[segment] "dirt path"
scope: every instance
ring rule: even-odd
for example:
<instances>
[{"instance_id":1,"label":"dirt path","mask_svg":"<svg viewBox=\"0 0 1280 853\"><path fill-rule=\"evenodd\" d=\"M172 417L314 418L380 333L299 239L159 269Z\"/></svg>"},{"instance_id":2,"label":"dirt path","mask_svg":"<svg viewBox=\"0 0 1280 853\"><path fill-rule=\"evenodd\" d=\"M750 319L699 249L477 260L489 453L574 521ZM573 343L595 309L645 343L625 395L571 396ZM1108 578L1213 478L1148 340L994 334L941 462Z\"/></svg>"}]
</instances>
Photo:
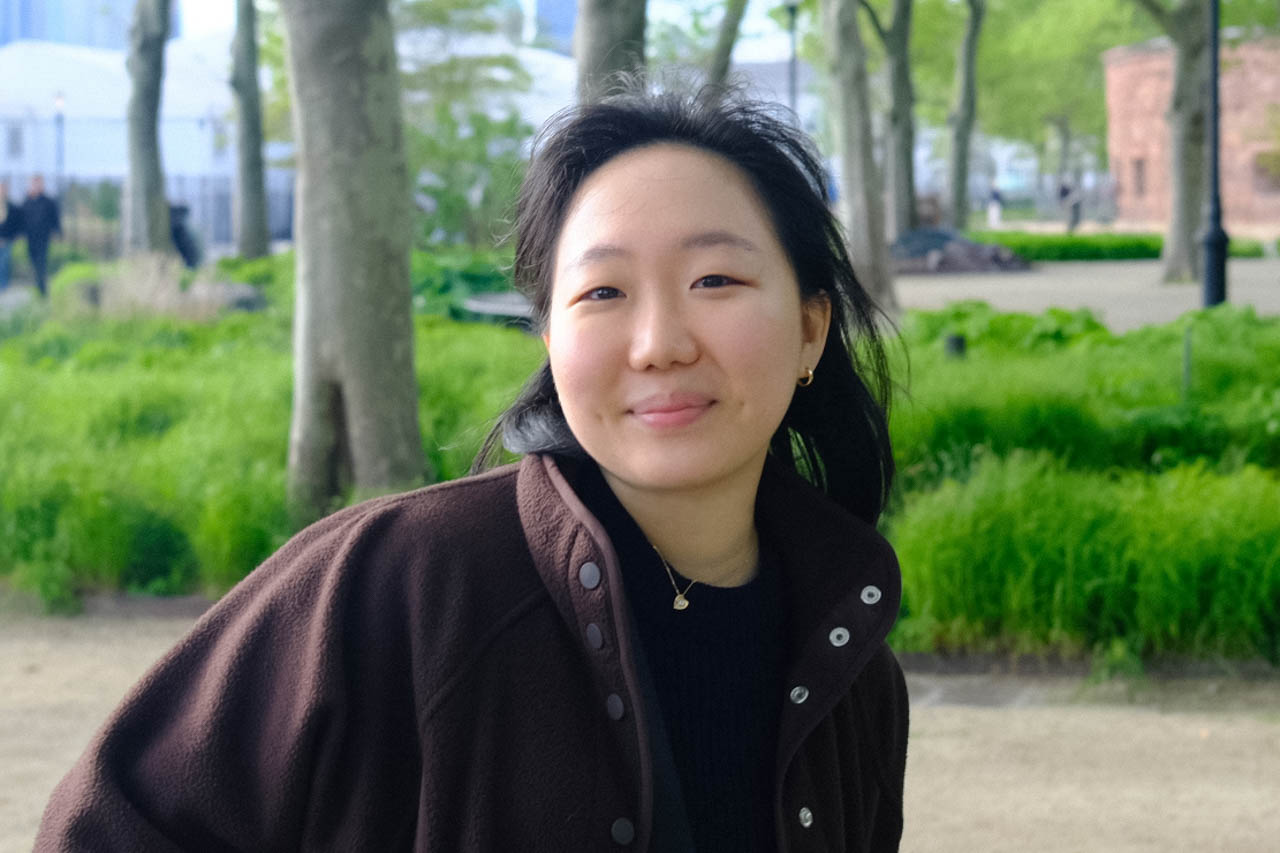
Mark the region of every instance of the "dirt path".
<instances>
[{"instance_id":1,"label":"dirt path","mask_svg":"<svg viewBox=\"0 0 1280 853\"><path fill-rule=\"evenodd\" d=\"M907 823L903 851L1038 851L1277 851L1280 823L1280 682L1200 679L1152 684L1131 697L1123 684L1087 689L1073 678L910 675L914 703L907 786ZM42 618L0 608L0 853L29 850L48 793L134 679L192 623L193 603L125 605L98 602L88 614L71 619Z\"/></svg>"}]
</instances>

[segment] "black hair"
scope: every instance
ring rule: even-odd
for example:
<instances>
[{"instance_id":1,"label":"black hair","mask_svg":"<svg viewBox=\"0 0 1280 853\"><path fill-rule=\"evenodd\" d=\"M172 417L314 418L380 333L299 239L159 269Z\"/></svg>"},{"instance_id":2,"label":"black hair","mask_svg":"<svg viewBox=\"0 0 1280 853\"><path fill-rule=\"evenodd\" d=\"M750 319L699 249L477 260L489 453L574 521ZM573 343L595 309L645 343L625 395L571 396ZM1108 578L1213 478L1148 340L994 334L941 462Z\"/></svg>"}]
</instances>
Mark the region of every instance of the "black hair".
<instances>
[{"instance_id":1,"label":"black hair","mask_svg":"<svg viewBox=\"0 0 1280 853\"><path fill-rule=\"evenodd\" d=\"M841 228L831 209L827 173L812 142L774 106L747 100L734 91L710 86L690 91L649 92L634 82L618 93L564 110L551 119L534 142L532 158L517 201L514 281L533 304L535 330L546 328L558 236L575 192L593 171L624 152L660 142L686 145L722 156L743 171L763 201L805 299L829 298L832 314L825 349L811 386L798 389L770 445L771 454L860 518L874 524L886 504L894 471L887 421L890 383L886 357L876 326L877 308L856 278ZM473 473L496 464L499 440L513 453L543 452L585 457L562 412L549 365L546 361L494 425L472 466Z\"/></svg>"}]
</instances>

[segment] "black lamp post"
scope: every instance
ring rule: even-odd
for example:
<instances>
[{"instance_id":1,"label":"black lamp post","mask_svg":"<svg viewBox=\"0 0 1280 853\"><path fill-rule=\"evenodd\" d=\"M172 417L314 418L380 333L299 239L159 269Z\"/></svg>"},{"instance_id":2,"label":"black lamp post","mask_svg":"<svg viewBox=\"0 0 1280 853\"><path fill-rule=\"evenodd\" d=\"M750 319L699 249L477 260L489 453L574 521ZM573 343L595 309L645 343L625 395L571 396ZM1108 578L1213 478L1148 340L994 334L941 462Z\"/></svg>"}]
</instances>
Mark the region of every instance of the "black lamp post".
<instances>
[{"instance_id":1,"label":"black lamp post","mask_svg":"<svg viewBox=\"0 0 1280 853\"><path fill-rule=\"evenodd\" d=\"M1203 303L1206 308L1226 301L1226 260L1229 239L1222 226L1220 186L1219 25L1219 0L1209 0L1210 27L1209 128L1208 140L1209 170L1209 192L1206 214L1206 225L1202 240L1204 250Z\"/></svg>"},{"instance_id":2,"label":"black lamp post","mask_svg":"<svg viewBox=\"0 0 1280 853\"><path fill-rule=\"evenodd\" d=\"M58 198L62 197L64 190L65 144L65 100L63 95L60 91L55 97L54 103L55 111L56 157L56 173L55 178Z\"/></svg>"},{"instance_id":3,"label":"black lamp post","mask_svg":"<svg viewBox=\"0 0 1280 853\"><path fill-rule=\"evenodd\" d=\"M786 5L791 46L788 74L789 107L799 123L797 109L798 98L797 93L797 19L799 2L788 2Z\"/></svg>"}]
</instances>

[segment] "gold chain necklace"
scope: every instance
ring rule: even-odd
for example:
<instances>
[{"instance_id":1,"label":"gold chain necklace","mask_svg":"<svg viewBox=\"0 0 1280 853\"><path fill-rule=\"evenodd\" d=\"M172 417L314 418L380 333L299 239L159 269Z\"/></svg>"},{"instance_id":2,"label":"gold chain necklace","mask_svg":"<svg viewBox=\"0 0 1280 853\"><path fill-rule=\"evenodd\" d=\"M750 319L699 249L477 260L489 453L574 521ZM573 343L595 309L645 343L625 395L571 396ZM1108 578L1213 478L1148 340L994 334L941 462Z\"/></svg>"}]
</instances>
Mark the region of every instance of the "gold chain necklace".
<instances>
[{"instance_id":1,"label":"gold chain necklace","mask_svg":"<svg viewBox=\"0 0 1280 853\"><path fill-rule=\"evenodd\" d=\"M655 546L651 546L655 551L663 565L665 569L675 594L673 601L673 609L677 611L682 611L688 609L690 603L686 596L687 594L698 581L690 581L682 593L675 580L673 571L670 565L661 554Z\"/></svg>"}]
</instances>

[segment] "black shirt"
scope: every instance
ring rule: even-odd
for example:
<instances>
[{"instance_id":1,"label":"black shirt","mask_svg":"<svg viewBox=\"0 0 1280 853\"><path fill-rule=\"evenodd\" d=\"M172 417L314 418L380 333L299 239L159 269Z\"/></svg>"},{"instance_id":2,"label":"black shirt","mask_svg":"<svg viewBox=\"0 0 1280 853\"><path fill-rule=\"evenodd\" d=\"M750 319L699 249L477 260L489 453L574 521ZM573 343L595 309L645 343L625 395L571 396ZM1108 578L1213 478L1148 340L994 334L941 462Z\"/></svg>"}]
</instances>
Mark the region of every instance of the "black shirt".
<instances>
[{"instance_id":1,"label":"black shirt","mask_svg":"<svg viewBox=\"0 0 1280 853\"><path fill-rule=\"evenodd\" d=\"M776 850L773 803L778 721L781 709L784 654L783 608L779 596L779 569L762 541L760 567L753 581L732 589L695 584L687 595L691 606L681 612L673 609L674 588L656 552L610 490L595 465L584 465L578 486L579 495L605 527L618 554L628 598L673 753L689 827L698 853ZM675 573L676 584L684 591L690 581Z\"/></svg>"}]
</instances>

